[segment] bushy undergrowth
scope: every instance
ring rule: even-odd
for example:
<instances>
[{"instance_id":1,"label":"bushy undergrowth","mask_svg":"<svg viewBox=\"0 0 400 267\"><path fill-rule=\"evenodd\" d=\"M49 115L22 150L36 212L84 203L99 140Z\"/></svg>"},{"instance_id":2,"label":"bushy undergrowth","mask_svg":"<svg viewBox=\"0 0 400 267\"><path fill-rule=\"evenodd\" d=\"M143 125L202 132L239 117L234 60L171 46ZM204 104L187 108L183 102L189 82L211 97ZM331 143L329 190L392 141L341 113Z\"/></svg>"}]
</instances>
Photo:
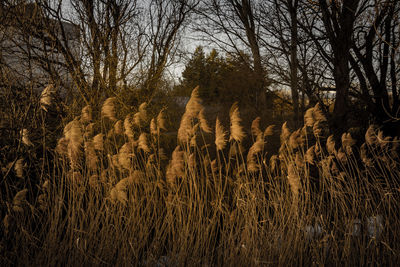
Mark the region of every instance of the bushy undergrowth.
<instances>
[{"instance_id":1,"label":"bushy undergrowth","mask_svg":"<svg viewBox=\"0 0 400 267\"><path fill-rule=\"evenodd\" d=\"M7 207L2 222L1 259L5 264L50 265L73 265L206 266L311 265L396 265L400 256L399 193L399 139L386 137L372 124L360 139L355 131L343 134L340 141L329 134L327 120L318 105L305 112L305 127L292 131L283 123L280 133L281 147L275 155L265 149L271 137L280 131L276 126L261 127L259 118L255 119L249 131L243 130L238 106L233 104L230 113L230 127L222 125L218 117L212 127L204 115L204 110L195 88L187 105L177 133L177 145L173 152L165 149L169 134L165 126L164 109L154 119L148 116L145 103L139 106L137 112L121 117L118 111L116 98L108 98L97 117L87 105L80 115L66 125L53 153L54 161L42 170L34 189L27 184L6 202ZM8 173L2 186L12 184L6 180L15 176L25 180L23 161L17 161L4 170ZM22 133L21 142L28 147L29 141Z\"/></svg>"}]
</instances>

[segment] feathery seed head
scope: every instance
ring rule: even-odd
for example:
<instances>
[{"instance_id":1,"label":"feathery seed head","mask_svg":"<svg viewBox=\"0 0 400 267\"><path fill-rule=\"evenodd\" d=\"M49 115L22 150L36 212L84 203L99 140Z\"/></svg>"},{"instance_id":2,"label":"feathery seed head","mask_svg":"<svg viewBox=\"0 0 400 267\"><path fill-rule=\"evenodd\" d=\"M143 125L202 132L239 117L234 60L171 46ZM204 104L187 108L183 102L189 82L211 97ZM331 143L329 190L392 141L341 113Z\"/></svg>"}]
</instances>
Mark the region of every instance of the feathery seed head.
<instances>
[{"instance_id":1,"label":"feathery seed head","mask_svg":"<svg viewBox=\"0 0 400 267\"><path fill-rule=\"evenodd\" d=\"M189 114L185 112L182 117L181 119L180 126L178 130L178 141L182 143L186 143L190 141L191 136L190 135L190 131L191 133L193 129L192 122L192 118Z\"/></svg>"},{"instance_id":2,"label":"feathery seed head","mask_svg":"<svg viewBox=\"0 0 400 267\"><path fill-rule=\"evenodd\" d=\"M41 94L40 100L40 104L41 108L47 112L49 107L52 105L53 100L55 92L56 92L54 86L51 84L50 84L46 87L45 87Z\"/></svg>"},{"instance_id":3,"label":"feathery seed head","mask_svg":"<svg viewBox=\"0 0 400 267\"><path fill-rule=\"evenodd\" d=\"M135 138L134 137L134 133L132 128L133 126L131 121L131 117L129 114L125 117L124 122L124 132L127 137L131 139Z\"/></svg>"},{"instance_id":4,"label":"feathery seed head","mask_svg":"<svg viewBox=\"0 0 400 267\"><path fill-rule=\"evenodd\" d=\"M377 136L376 132L377 128L375 125L371 124L367 130L365 134L365 140L368 145L372 145L377 144Z\"/></svg>"},{"instance_id":5,"label":"feathery seed head","mask_svg":"<svg viewBox=\"0 0 400 267\"><path fill-rule=\"evenodd\" d=\"M288 141L289 137L290 137L291 133L288 127L287 126L287 122L286 122L282 125L282 129L280 137L281 143L282 144L283 144Z\"/></svg>"},{"instance_id":6,"label":"feathery seed head","mask_svg":"<svg viewBox=\"0 0 400 267\"><path fill-rule=\"evenodd\" d=\"M124 134L124 130L123 123L121 120L118 120L114 125L114 133L118 135L122 135Z\"/></svg>"},{"instance_id":7,"label":"feathery seed head","mask_svg":"<svg viewBox=\"0 0 400 267\"><path fill-rule=\"evenodd\" d=\"M215 142L217 150L223 150L225 147L227 142L226 137L227 134L217 116L216 120L215 135Z\"/></svg>"},{"instance_id":8,"label":"feathery seed head","mask_svg":"<svg viewBox=\"0 0 400 267\"><path fill-rule=\"evenodd\" d=\"M254 137L258 137L258 136L263 133L262 132L260 129L260 122L261 118L259 117L258 117L254 119L251 125L251 132Z\"/></svg>"},{"instance_id":9,"label":"feathery seed head","mask_svg":"<svg viewBox=\"0 0 400 267\"><path fill-rule=\"evenodd\" d=\"M15 173L18 178L23 178L25 167L26 169L26 164L25 164L23 159L21 158L17 160L14 166Z\"/></svg>"},{"instance_id":10,"label":"feathery seed head","mask_svg":"<svg viewBox=\"0 0 400 267\"><path fill-rule=\"evenodd\" d=\"M333 135L330 135L327 140L326 145L327 150L329 154L335 154L336 152L336 148L334 147L336 147Z\"/></svg>"},{"instance_id":11,"label":"feathery seed head","mask_svg":"<svg viewBox=\"0 0 400 267\"><path fill-rule=\"evenodd\" d=\"M100 133L98 134L97 135L93 137L93 141L94 149L99 151L103 151L104 149L104 134Z\"/></svg>"},{"instance_id":12,"label":"feathery seed head","mask_svg":"<svg viewBox=\"0 0 400 267\"><path fill-rule=\"evenodd\" d=\"M201 103L201 101L198 90L199 90L199 86L198 86L192 91L191 96L187 104L185 109L185 113L187 113L191 118L197 117L198 114L203 107Z\"/></svg>"},{"instance_id":13,"label":"feathery seed head","mask_svg":"<svg viewBox=\"0 0 400 267\"><path fill-rule=\"evenodd\" d=\"M313 114L315 121L322 122L327 122L327 119L322 110L322 109L320 105L320 103L317 103L314 108L313 110Z\"/></svg>"},{"instance_id":14,"label":"feathery seed head","mask_svg":"<svg viewBox=\"0 0 400 267\"><path fill-rule=\"evenodd\" d=\"M150 149L148 145L146 133L141 133L138 140L138 148L142 150L147 153L151 152L150 151Z\"/></svg>"},{"instance_id":15,"label":"feathery seed head","mask_svg":"<svg viewBox=\"0 0 400 267\"><path fill-rule=\"evenodd\" d=\"M159 113L157 117L157 125L158 129L160 129L167 130L165 124L165 120L164 109L162 109Z\"/></svg>"},{"instance_id":16,"label":"feathery seed head","mask_svg":"<svg viewBox=\"0 0 400 267\"><path fill-rule=\"evenodd\" d=\"M153 117L150 122L150 131L151 135L157 135L158 131L157 130L157 126L155 122L155 120Z\"/></svg>"},{"instance_id":17,"label":"feathery seed head","mask_svg":"<svg viewBox=\"0 0 400 267\"><path fill-rule=\"evenodd\" d=\"M86 106L82 108L81 115L81 122L84 124L90 123L92 120L92 109L90 105L86 105Z\"/></svg>"},{"instance_id":18,"label":"feathery seed head","mask_svg":"<svg viewBox=\"0 0 400 267\"><path fill-rule=\"evenodd\" d=\"M315 123L314 116L314 107L312 107L308 109L307 110L305 113L304 117L304 121L306 126L313 127L314 123Z\"/></svg>"},{"instance_id":19,"label":"feathery seed head","mask_svg":"<svg viewBox=\"0 0 400 267\"><path fill-rule=\"evenodd\" d=\"M211 133L212 131L210 127L209 126L204 114L204 109L205 108L201 109L198 116L200 128L203 132L207 133Z\"/></svg>"},{"instance_id":20,"label":"feathery seed head","mask_svg":"<svg viewBox=\"0 0 400 267\"><path fill-rule=\"evenodd\" d=\"M230 115L230 129L231 131L230 140L234 140L238 142L241 142L245 136L245 134L241 125L240 124L241 120L238 105L236 101L232 106L231 108Z\"/></svg>"},{"instance_id":21,"label":"feathery seed head","mask_svg":"<svg viewBox=\"0 0 400 267\"><path fill-rule=\"evenodd\" d=\"M102 107L101 112L102 117L104 117L109 119L112 121L118 120L116 118L116 107L117 101L116 97L110 97L106 99Z\"/></svg>"},{"instance_id":22,"label":"feathery seed head","mask_svg":"<svg viewBox=\"0 0 400 267\"><path fill-rule=\"evenodd\" d=\"M343 133L342 137L341 138L342 142L342 146L345 147L350 147L356 144L356 140L353 139L350 133Z\"/></svg>"},{"instance_id":23,"label":"feathery seed head","mask_svg":"<svg viewBox=\"0 0 400 267\"><path fill-rule=\"evenodd\" d=\"M306 152L305 157L305 161L310 164L314 164L315 160L315 157L314 146L311 146Z\"/></svg>"},{"instance_id":24,"label":"feathery seed head","mask_svg":"<svg viewBox=\"0 0 400 267\"><path fill-rule=\"evenodd\" d=\"M274 133L274 131L275 125L270 125L265 129L264 133L264 137L268 136L272 136Z\"/></svg>"},{"instance_id":25,"label":"feathery seed head","mask_svg":"<svg viewBox=\"0 0 400 267\"><path fill-rule=\"evenodd\" d=\"M25 129L25 128L21 130L22 139L22 143L27 146L33 146L33 144L30 139L29 137L29 133L28 129Z\"/></svg>"}]
</instances>

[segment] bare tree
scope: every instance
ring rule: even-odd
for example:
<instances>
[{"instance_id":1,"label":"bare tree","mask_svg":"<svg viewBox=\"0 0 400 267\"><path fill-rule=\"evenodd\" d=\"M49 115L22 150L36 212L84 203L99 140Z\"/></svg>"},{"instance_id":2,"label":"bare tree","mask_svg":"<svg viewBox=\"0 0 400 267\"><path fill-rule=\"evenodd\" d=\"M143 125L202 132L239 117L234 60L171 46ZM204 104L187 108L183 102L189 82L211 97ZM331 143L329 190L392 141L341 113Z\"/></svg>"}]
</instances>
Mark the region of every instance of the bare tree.
<instances>
[{"instance_id":1,"label":"bare tree","mask_svg":"<svg viewBox=\"0 0 400 267\"><path fill-rule=\"evenodd\" d=\"M353 70L359 81L359 88L354 88L355 95L363 101L367 106L369 111L378 121L391 122L398 122L400 102L398 90L398 79L400 70L398 65L399 53L398 54L400 40L399 35L399 28L400 23L398 15L400 10L400 4L396 1L389 1L382 3L375 3L371 1L365 1L363 4L365 15L356 22L356 31L355 33L358 38L354 39L350 61Z\"/></svg>"},{"instance_id":2,"label":"bare tree","mask_svg":"<svg viewBox=\"0 0 400 267\"><path fill-rule=\"evenodd\" d=\"M185 0L181 1L175 0L151 0L148 9L148 21L149 25L147 29L147 34L150 51L145 73L146 73L143 83L143 94L151 98L157 88L163 73L171 60L175 55L179 46L180 40L180 34L187 25L194 10L199 3L197 0Z\"/></svg>"},{"instance_id":3,"label":"bare tree","mask_svg":"<svg viewBox=\"0 0 400 267\"><path fill-rule=\"evenodd\" d=\"M242 59L253 73L256 80L254 91L255 103L258 110L265 109L267 88L269 84L262 61L259 34L259 26L257 16L256 3L248 0L204 0L202 3L202 8L198 10L200 16L196 30L204 34L205 38L216 44L229 53L234 53L242 57ZM248 49L251 53L251 61L241 55L244 49Z\"/></svg>"}]
</instances>

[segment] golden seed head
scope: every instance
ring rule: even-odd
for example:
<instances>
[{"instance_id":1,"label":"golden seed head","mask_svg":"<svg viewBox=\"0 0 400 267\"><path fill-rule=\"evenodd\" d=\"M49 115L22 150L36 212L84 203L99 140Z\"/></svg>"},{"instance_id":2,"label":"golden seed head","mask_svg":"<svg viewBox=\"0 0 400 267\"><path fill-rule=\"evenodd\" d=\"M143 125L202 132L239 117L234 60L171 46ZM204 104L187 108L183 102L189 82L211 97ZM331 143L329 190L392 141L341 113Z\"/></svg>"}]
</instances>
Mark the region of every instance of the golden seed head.
<instances>
[{"instance_id":1,"label":"golden seed head","mask_svg":"<svg viewBox=\"0 0 400 267\"><path fill-rule=\"evenodd\" d=\"M283 144L288 141L289 137L290 137L291 133L288 127L287 126L287 122L286 122L282 125L282 129L280 137L281 143L282 144Z\"/></svg>"},{"instance_id":2,"label":"golden seed head","mask_svg":"<svg viewBox=\"0 0 400 267\"><path fill-rule=\"evenodd\" d=\"M230 115L230 129L231 131L230 140L234 140L238 142L241 142L245 136L245 134L243 130L243 128L240 124L241 120L239 110L237 103L236 101L232 106L231 108Z\"/></svg>"},{"instance_id":3,"label":"golden seed head","mask_svg":"<svg viewBox=\"0 0 400 267\"><path fill-rule=\"evenodd\" d=\"M227 142L226 137L227 134L217 116L216 120L215 135L215 142L217 150L223 150L225 147Z\"/></svg>"},{"instance_id":4,"label":"golden seed head","mask_svg":"<svg viewBox=\"0 0 400 267\"><path fill-rule=\"evenodd\" d=\"M258 137L258 136L263 133L262 132L260 129L260 122L261 118L259 117L258 117L254 119L251 125L251 132L254 137Z\"/></svg>"},{"instance_id":5,"label":"golden seed head","mask_svg":"<svg viewBox=\"0 0 400 267\"><path fill-rule=\"evenodd\" d=\"M86 105L86 106L82 108L81 115L81 122L85 124L90 123L92 120L92 109L90 105Z\"/></svg>"},{"instance_id":6,"label":"golden seed head","mask_svg":"<svg viewBox=\"0 0 400 267\"><path fill-rule=\"evenodd\" d=\"M116 117L116 107L117 101L116 97L110 97L106 99L103 105L101 110L101 114L103 118L107 118L113 121L117 120Z\"/></svg>"},{"instance_id":7,"label":"golden seed head","mask_svg":"<svg viewBox=\"0 0 400 267\"><path fill-rule=\"evenodd\" d=\"M199 120L200 128L203 132L207 133L211 133L212 131L210 127L209 126L204 114L204 109L205 108L201 109L198 116Z\"/></svg>"}]
</instances>

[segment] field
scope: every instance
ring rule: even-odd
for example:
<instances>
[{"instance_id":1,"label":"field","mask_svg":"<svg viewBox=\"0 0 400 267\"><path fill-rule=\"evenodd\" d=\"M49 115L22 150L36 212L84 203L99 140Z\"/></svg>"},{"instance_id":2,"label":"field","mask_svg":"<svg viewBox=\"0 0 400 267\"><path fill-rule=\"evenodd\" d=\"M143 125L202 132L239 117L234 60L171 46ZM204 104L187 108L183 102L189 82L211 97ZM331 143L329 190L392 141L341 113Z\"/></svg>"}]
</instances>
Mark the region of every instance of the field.
<instances>
[{"instance_id":1,"label":"field","mask_svg":"<svg viewBox=\"0 0 400 267\"><path fill-rule=\"evenodd\" d=\"M0 261L5 265L53 266L58 265L84 266L90 265L155 266L221 266L332 265L341 266L398 265L400 251L400 179L399 138L386 137L377 126L371 125L366 130L354 129L336 139L329 131L327 120L318 105L306 111L303 128L291 129L286 125L260 125L260 118L254 119L250 129L244 129L239 107L234 103L229 114L230 125L224 125L218 117L215 121L208 121L196 88L187 104L171 148L171 129L167 129L165 115L169 110L161 109L152 117L145 102L132 113L121 114L117 98L108 98L97 113L88 105L80 113L65 124L61 135L56 135L39 123L36 128L43 132L41 138L32 140L28 128L17 132L18 141L13 144L17 153L5 164L7 148L2 148L1 208ZM42 93L39 110L44 122L52 100ZM280 140L279 151L270 151L267 147L278 135ZM51 134L57 136L56 143L46 143Z\"/></svg>"}]
</instances>

